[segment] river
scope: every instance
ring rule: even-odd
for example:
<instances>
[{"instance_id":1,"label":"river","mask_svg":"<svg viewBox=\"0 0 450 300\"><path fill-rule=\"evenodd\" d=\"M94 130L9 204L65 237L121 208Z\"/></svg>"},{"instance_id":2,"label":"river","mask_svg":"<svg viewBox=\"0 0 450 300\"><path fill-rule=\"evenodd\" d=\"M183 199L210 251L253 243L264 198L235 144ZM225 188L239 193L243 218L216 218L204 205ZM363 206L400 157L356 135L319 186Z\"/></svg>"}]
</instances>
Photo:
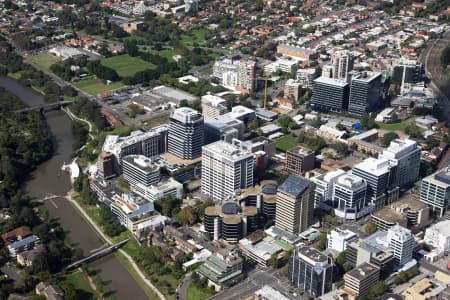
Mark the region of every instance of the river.
<instances>
[{"instance_id":1,"label":"river","mask_svg":"<svg viewBox=\"0 0 450 300\"><path fill-rule=\"evenodd\" d=\"M53 144L54 152L52 158L43 163L32 173L30 178L24 185L24 192L32 197L42 198L48 195L64 195L71 189L69 174L61 170L63 163L71 161L72 145L71 119L62 111L53 111L45 114L46 120L53 137ZM105 244L97 234L79 214L74 206L63 198L56 198L45 202L45 205L53 217L57 218L73 243L82 249L85 255ZM129 297L136 299L148 299L144 291L114 255L109 255L91 264L95 269L104 283L113 294L116 299L125 299ZM44 104L43 96L30 88L20 85L16 80L3 76L0 80L0 86L14 94L26 104L32 106Z\"/></svg>"}]
</instances>

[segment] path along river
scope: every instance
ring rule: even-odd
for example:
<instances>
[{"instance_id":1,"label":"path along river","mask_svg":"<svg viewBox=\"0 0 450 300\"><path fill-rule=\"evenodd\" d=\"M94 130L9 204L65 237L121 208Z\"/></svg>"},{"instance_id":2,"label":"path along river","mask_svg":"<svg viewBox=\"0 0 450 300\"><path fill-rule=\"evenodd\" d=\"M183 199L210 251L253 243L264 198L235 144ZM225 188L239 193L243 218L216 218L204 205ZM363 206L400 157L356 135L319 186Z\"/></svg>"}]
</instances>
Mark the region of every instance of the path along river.
<instances>
[{"instance_id":1,"label":"path along river","mask_svg":"<svg viewBox=\"0 0 450 300\"><path fill-rule=\"evenodd\" d=\"M31 178L24 184L24 190L29 196L40 198L50 195L65 195L71 188L69 174L61 170L61 166L65 163L70 163L72 150L72 139L71 120L63 111L53 111L45 114L46 120L53 137L54 152L52 158L42 164L32 173ZM57 218L64 229L75 244L83 250L85 256L93 250L103 247L104 243L86 221L80 216L75 207L63 198L56 198L45 202L45 205L53 217ZM102 280L113 294L116 299L124 299L131 298L137 300L148 299L144 291L113 254L97 261L92 264ZM35 106L44 104L43 96L29 88L20 85L16 80L3 76L0 80L0 86L12 93L29 106Z\"/></svg>"}]
</instances>

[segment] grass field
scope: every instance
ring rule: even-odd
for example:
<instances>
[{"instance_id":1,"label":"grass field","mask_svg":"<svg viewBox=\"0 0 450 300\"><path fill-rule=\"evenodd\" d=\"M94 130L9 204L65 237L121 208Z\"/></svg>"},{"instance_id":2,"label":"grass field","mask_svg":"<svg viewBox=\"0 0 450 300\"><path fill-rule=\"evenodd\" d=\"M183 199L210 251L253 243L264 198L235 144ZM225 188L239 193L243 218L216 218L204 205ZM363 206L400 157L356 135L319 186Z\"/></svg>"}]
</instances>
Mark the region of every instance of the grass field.
<instances>
[{"instance_id":1,"label":"grass field","mask_svg":"<svg viewBox=\"0 0 450 300\"><path fill-rule=\"evenodd\" d=\"M159 50L159 55L166 58L171 62L175 62L174 61L173 57L175 54L174 50L165 49L160 51Z\"/></svg>"},{"instance_id":2,"label":"grass field","mask_svg":"<svg viewBox=\"0 0 450 300\"><path fill-rule=\"evenodd\" d=\"M403 123L393 123L391 124L379 123L380 128L385 130L392 131L405 131L403 130L407 127L407 123L405 122L401 122Z\"/></svg>"},{"instance_id":3,"label":"grass field","mask_svg":"<svg viewBox=\"0 0 450 300\"><path fill-rule=\"evenodd\" d=\"M59 61L58 58L51 54L45 53L42 54L36 55L31 58L31 61L37 65L39 67L46 71L51 72L49 67Z\"/></svg>"},{"instance_id":4,"label":"grass field","mask_svg":"<svg viewBox=\"0 0 450 300\"><path fill-rule=\"evenodd\" d=\"M187 291L187 300L201 300L206 299L210 297L215 294L215 292L208 288L203 289L199 289L196 285L192 284L190 284Z\"/></svg>"},{"instance_id":5,"label":"grass field","mask_svg":"<svg viewBox=\"0 0 450 300\"><path fill-rule=\"evenodd\" d=\"M284 136L279 138L275 140L276 145L276 149L283 151L286 151L298 145L297 138L297 137L290 135L286 135Z\"/></svg>"},{"instance_id":6,"label":"grass field","mask_svg":"<svg viewBox=\"0 0 450 300\"><path fill-rule=\"evenodd\" d=\"M73 272L65 277L65 282L72 284L76 290L83 291L83 299L95 299L95 293L90 286L88 281L87 279L81 271L77 270L78 271Z\"/></svg>"},{"instance_id":7,"label":"grass field","mask_svg":"<svg viewBox=\"0 0 450 300\"><path fill-rule=\"evenodd\" d=\"M74 86L80 89L86 93L92 95L96 95L96 94L108 91L119 88L124 86L125 85L121 82L115 82L109 85L104 84L102 81L94 77L90 77L79 81L75 83L74 82Z\"/></svg>"},{"instance_id":8,"label":"grass field","mask_svg":"<svg viewBox=\"0 0 450 300\"><path fill-rule=\"evenodd\" d=\"M207 29L201 28L199 29L194 29L190 35L183 35L181 41L181 42L187 46L193 46L194 42L201 46L205 44L206 37L209 32Z\"/></svg>"},{"instance_id":9,"label":"grass field","mask_svg":"<svg viewBox=\"0 0 450 300\"><path fill-rule=\"evenodd\" d=\"M102 59L101 62L102 65L109 67L117 71L118 74L122 77L126 77L133 76L136 72L143 71L147 69L154 69L155 65L145 61L140 58L136 57L132 57L126 54L124 55L114 56L107 58Z\"/></svg>"}]
</instances>

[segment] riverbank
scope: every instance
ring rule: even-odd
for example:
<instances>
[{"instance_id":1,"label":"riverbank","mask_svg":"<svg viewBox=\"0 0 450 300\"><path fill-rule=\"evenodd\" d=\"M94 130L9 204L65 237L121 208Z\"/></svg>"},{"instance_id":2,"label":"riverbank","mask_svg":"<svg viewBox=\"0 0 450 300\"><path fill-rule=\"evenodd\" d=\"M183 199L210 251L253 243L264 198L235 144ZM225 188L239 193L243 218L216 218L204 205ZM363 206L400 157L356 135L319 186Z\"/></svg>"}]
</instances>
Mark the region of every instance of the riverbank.
<instances>
[{"instance_id":1,"label":"riverbank","mask_svg":"<svg viewBox=\"0 0 450 300\"><path fill-rule=\"evenodd\" d=\"M157 295L161 300L165 300L164 296L146 277L128 253L126 253L122 248L117 251L123 256L121 260L126 259L127 263L128 269L132 270L134 275L138 275L142 283L149 287L152 291L151 295L148 296L153 296ZM103 233L101 229L96 223L86 212L81 206L74 198L74 192L70 191L67 195L66 199L72 204L89 224L97 233L104 241L110 245L112 245L117 242L114 241ZM149 299L154 299L153 297ZM145 291L148 292L148 290Z\"/></svg>"},{"instance_id":2,"label":"riverbank","mask_svg":"<svg viewBox=\"0 0 450 300\"><path fill-rule=\"evenodd\" d=\"M30 179L23 185L23 193L31 197L41 199L50 194L55 195L64 195L72 189L69 174L61 170L62 163L71 161L72 145L72 123L69 117L62 111L52 111L45 114L46 122L52 135L53 153L52 157L38 166L36 170L30 175ZM60 198L56 198L43 203L53 218L57 219L73 243L71 247L78 247L86 254L102 246L104 242L79 214L76 209L67 201ZM113 254L91 264L102 281L116 299L125 299L131 295L136 299L142 300L150 298L142 287ZM37 106L45 103L42 95L30 88L22 86L18 81L8 77L1 77L0 85L13 94L29 106Z\"/></svg>"}]
</instances>

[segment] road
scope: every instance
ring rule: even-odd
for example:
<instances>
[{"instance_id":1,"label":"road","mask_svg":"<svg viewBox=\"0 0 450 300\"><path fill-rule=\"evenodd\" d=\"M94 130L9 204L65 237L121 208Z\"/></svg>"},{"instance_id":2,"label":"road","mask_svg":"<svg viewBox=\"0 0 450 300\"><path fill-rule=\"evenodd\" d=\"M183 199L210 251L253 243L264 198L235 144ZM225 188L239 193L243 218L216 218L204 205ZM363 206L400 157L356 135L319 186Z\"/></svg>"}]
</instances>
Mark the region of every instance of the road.
<instances>
[{"instance_id":1,"label":"road","mask_svg":"<svg viewBox=\"0 0 450 300\"><path fill-rule=\"evenodd\" d=\"M421 267L422 267L427 270L433 273L437 272L435 271L440 271L450 275L450 271L443 268L440 268L432 264L431 264L424 259L422 258L419 263Z\"/></svg>"},{"instance_id":2,"label":"road","mask_svg":"<svg viewBox=\"0 0 450 300\"><path fill-rule=\"evenodd\" d=\"M184 226L181 228L181 232L182 231L193 239L198 244L199 244L206 249L212 252L213 253L217 251L217 249L212 243L208 241L203 237L202 237L200 233L198 233L190 228L186 226Z\"/></svg>"},{"instance_id":3,"label":"road","mask_svg":"<svg viewBox=\"0 0 450 300\"><path fill-rule=\"evenodd\" d=\"M279 270L264 270L256 269L249 272L247 278L243 280L239 283L229 288L224 290L220 293L213 296L208 299L213 300L230 300L241 299L253 293L258 290L265 285L268 285L273 288L277 290L283 294L290 299L294 299L294 298L291 294L289 294L290 285L287 278L280 274L279 275ZM297 296L295 299L304 299L301 297Z\"/></svg>"},{"instance_id":4,"label":"road","mask_svg":"<svg viewBox=\"0 0 450 300\"><path fill-rule=\"evenodd\" d=\"M180 300L187 300L187 290L192 281L191 275L189 272L185 277L183 281L178 290L178 296Z\"/></svg>"}]
</instances>

